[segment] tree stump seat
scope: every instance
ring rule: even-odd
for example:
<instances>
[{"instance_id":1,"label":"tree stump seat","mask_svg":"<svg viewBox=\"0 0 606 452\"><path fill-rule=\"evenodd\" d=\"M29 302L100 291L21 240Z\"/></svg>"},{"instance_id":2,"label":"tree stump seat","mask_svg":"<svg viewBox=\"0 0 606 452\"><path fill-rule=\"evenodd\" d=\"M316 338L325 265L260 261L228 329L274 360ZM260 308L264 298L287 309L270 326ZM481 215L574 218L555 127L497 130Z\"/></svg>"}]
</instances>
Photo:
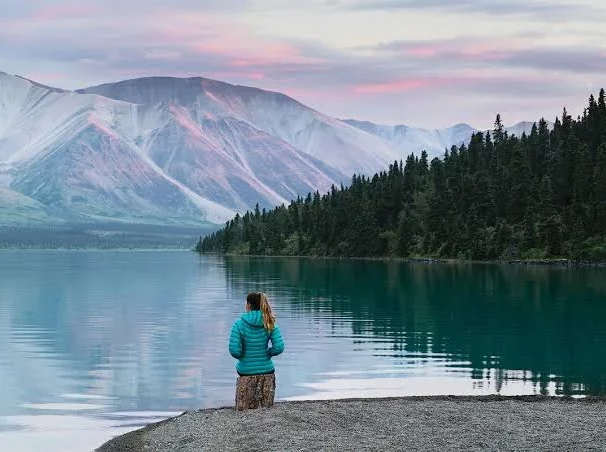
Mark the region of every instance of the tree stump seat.
<instances>
[{"instance_id":1,"label":"tree stump seat","mask_svg":"<svg viewBox=\"0 0 606 452\"><path fill-rule=\"evenodd\" d=\"M237 377L236 392L236 411L245 411L250 409L267 408L273 406L275 394L275 374L262 374L264 375L244 376Z\"/></svg>"}]
</instances>

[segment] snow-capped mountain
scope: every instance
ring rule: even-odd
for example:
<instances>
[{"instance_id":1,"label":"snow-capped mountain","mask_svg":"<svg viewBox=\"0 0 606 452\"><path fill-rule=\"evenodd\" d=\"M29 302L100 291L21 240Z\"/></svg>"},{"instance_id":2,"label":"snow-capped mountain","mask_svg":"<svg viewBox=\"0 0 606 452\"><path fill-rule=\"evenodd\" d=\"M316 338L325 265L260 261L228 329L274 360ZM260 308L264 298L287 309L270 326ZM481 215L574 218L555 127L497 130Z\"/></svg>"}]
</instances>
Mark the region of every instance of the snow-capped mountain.
<instances>
[{"instance_id":1,"label":"snow-capped mountain","mask_svg":"<svg viewBox=\"0 0 606 452\"><path fill-rule=\"evenodd\" d=\"M468 141L477 130L466 124L459 124L446 129L437 129L433 130L411 127L404 125L399 125L393 126L376 124L368 121L359 121L351 119L345 119L343 122L377 136L381 138L403 154L418 153L424 150L428 153L429 157L439 157L443 155L445 149L449 149L453 145L460 145Z\"/></svg>"},{"instance_id":2,"label":"snow-capped mountain","mask_svg":"<svg viewBox=\"0 0 606 452\"><path fill-rule=\"evenodd\" d=\"M46 87L22 78L0 74L0 180L2 203L8 204L9 188L13 202L44 208L44 212L59 218L106 221L111 220L147 223L195 224L202 222L220 223L257 203L269 207L313 190L327 190L330 186L350 179L345 174L300 149L252 124L255 103L259 109L268 108L277 94L257 90L243 91L250 103L249 112L230 111L227 101L238 107L238 87L230 100L218 88L216 94L210 89L214 83L226 92L228 85L201 79L143 79L76 92L67 92ZM295 121L306 115L320 124L318 136L322 136L322 122L330 119L283 96L283 105L297 105L302 114L290 113ZM100 95L93 92L116 89L116 98L124 85L142 97L124 101ZM368 152L366 162L359 155L360 167L370 170L386 162ZM258 121L271 125L272 110L257 113ZM344 142L364 133L347 126L350 137L335 135ZM345 165L355 166L356 160L344 158ZM373 136L368 139L388 148ZM277 119L288 126L288 118ZM292 133L300 137L301 129Z\"/></svg>"},{"instance_id":3,"label":"snow-capped mountain","mask_svg":"<svg viewBox=\"0 0 606 452\"><path fill-rule=\"evenodd\" d=\"M264 91L256 88L232 85L218 81L201 78L180 79L164 77L153 77L131 80L84 89L79 93L91 93L137 105L146 105L154 109L166 107L172 107L182 126L186 121L191 125L205 129L229 122L228 127L243 127L260 131L263 138L270 136L324 162L348 177L354 173L369 173L383 168L394 160L398 155L389 145L371 134L362 133L356 128L316 111L281 93ZM233 142L223 144L234 146Z\"/></svg>"},{"instance_id":4,"label":"snow-capped mountain","mask_svg":"<svg viewBox=\"0 0 606 452\"><path fill-rule=\"evenodd\" d=\"M520 136L524 133L530 134L535 123L527 121L524 121L509 127L505 129L509 135ZM549 130L553 130L554 123L550 121L546 121L547 127Z\"/></svg>"},{"instance_id":5,"label":"snow-capped mountain","mask_svg":"<svg viewBox=\"0 0 606 452\"><path fill-rule=\"evenodd\" d=\"M24 79L0 74L0 178L6 187L44 206L46 212L58 218L80 218L90 220L162 221L166 223L183 222L219 221L230 215L231 211L223 206L199 195L166 175L150 161L130 139L117 133L113 128L116 123L136 117L138 107L94 95L84 95L47 88Z\"/></svg>"},{"instance_id":6,"label":"snow-capped mountain","mask_svg":"<svg viewBox=\"0 0 606 452\"><path fill-rule=\"evenodd\" d=\"M348 183L354 173L371 174L410 154L427 150L431 156L442 155L444 149L467 141L475 129L463 124L444 130L427 130L401 126L384 126L352 120L341 121L310 108L283 94L196 77L184 79L161 77L142 78L71 91L49 87L24 78L0 73L0 224L14 222L117 222L151 224L197 225L203 223L220 223L254 206L271 207L316 190L325 191L333 184Z\"/></svg>"},{"instance_id":7,"label":"snow-capped mountain","mask_svg":"<svg viewBox=\"0 0 606 452\"><path fill-rule=\"evenodd\" d=\"M394 148L404 154L419 153L425 150L430 158L443 156L446 149L450 149L453 145L460 146L469 142L473 134L481 131L467 124L460 124L444 129L427 129L410 127L405 125L381 125L366 121L359 121L345 118L344 122L383 139ZM524 132L530 134L534 123L530 122L521 122L505 129L510 135L521 136ZM548 122L549 127L553 126L553 123Z\"/></svg>"}]
</instances>

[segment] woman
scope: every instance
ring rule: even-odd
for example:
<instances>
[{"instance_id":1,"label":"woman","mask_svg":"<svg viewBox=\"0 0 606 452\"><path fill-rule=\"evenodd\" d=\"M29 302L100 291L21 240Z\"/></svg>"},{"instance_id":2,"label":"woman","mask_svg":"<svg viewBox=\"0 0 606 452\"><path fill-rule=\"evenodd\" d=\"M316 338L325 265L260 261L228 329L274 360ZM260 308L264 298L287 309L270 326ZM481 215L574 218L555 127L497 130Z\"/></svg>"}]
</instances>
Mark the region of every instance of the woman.
<instances>
[{"instance_id":1,"label":"woman","mask_svg":"<svg viewBox=\"0 0 606 452\"><path fill-rule=\"evenodd\" d=\"M275 371L272 358L282 353L284 349L284 343L265 293L255 292L247 295L245 307L246 311L232 326L229 343L229 353L238 360L236 368L238 374L236 394L236 410L242 410L261 407L268 407L273 405L275 392Z\"/></svg>"}]
</instances>

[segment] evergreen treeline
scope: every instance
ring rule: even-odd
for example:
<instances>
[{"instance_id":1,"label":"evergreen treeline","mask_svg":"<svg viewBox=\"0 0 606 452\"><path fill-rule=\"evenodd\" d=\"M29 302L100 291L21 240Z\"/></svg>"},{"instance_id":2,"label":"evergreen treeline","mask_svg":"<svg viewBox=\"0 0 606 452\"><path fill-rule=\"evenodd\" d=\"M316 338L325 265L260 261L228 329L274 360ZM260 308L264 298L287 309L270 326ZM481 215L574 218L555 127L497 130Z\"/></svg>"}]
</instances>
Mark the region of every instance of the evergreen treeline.
<instances>
[{"instance_id":1,"label":"evergreen treeline","mask_svg":"<svg viewBox=\"0 0 606 452\"><path fill-rule=\"evenodd\" d=\"M508 136L498 115L493 132L475 134L467 145L447 151L442 159L428 160L425 151L420 157L410 156L404 162L394 162L388 170L370 177L355 175L349 187L332 188L328 194L315 193L269 211L256 209L229 221L225 228L199 240L197 251L267 255L385 256L403 257L420 256L472 259L534 259L562 257L591 260L606 260L606 102L603 88L597 101L592 95L582 117L575 120L564 110L550 131L545 119L534 125L529 135Z\"/></svg>"}]
</instances>

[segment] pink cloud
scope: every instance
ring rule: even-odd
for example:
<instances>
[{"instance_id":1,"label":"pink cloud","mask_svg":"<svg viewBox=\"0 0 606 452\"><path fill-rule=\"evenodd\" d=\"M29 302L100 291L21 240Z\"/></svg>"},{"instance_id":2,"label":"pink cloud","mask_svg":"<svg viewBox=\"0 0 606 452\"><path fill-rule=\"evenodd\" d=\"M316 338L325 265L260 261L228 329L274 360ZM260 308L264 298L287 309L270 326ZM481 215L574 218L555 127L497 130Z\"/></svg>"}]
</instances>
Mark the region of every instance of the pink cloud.
<instances>
[{"instance_id":1,"label":"pink cloud","mask_svg":"<svg viewBox=\"0 0 606 452\"><path fill-rule=\"evenodd\" d=\"M52 21L66 19L80 18L87 17L97 12L98 12L98 7L91 4L74 3L72 4L62 4L50 6L38 10L34 13L33 18L44 21Z\"/></svg>"},{"instance_id":2,"label":"pink cloud","mask_svg":"<svg viewBox=\"0 0 606 452\"><path fill-rule=\"evenodd\" d=\"M410 78L378 83L363 84L357 85L353 87L354 92L362 94L383 94L388 93L403 92L418 89L422 89L439 84L435 81L428 78L418 78L414 79Z\"/></svg>"},{"instance_id":3,"label":"pink cloud","mask_svg":"<svg viewBox=\"0 0 606 452\"><path fill-rule=\"evenodd\" d=\"M505 86L517 83L530 84L543 82L552 82L558 80L556 78L541 74L541 75L505 73L501 70L487 69L467 68L447 76L419 76L402 78L375 83L358 84L353 87L354 92L360 94L388 94L401 93L430 88L439 88L454 87L469 88L476 84L499 83Z\"/></svg>"},{"instance_id":4,"label":"pink cloud","mask_svg":"<svg viewBox=\"0 0 606 452\"><path fill-rule=\"evenodd\" d=\"M145 58L151 60L173 60L177 59L181 56L180 52L174 50L152 49L145 53Z\"/></svg>"},{"instance_id":5,"label":"pink cloud","mask_svg":"<svg viewBox=\"0 0 606 452\"><path fill-rule=\"evenodd\" d=\"M514 51L513 48L505 49L490 43L486 44L476 43L461 49L457 52L453 51L449 53L451 55L457 57L457 56L464 60L491 62L496 61L501 61L507 58Z\"/></svg>"},{"instance_id":6,"label":"pink cloud","mask_svg":"<svg viewBox=\"0 0 606 452\"><path fill-rule=\"evenodd\" d=\"M261 68L265 66L282 65L301 65L318 64L322 62L320 59L307 56L302 54L296 47L283 43L267 41L262 39L257 38L251 35L241 39L237 37L230 37L226 39L216 39L203 41L192 44L192 48L197 52L204 54L209 54L221 56L228 58L227 66L234 68Z\"/></svg>"},{"instance_id":7,"label":"pink cloud","mask_svg":"<svg viewBox=\"0 0 606 452\"><path fill-rule=\"evenodd\" d=\"M283 86L280 80L287 74L294 74L293 84L300 83L300 73L330 68L330 62L294 43L257 34L252 27L234 21L233 17L215 13L187 12L163 7L150 9L130 18L126 28L103 8L95 14L95 20L78 23L75 27L79 29L85 27L90 32L81 36L78 41L82 56L75 61L87 71L97 72L111 70L115 77L130 77L150 75L157 75L162 65L166 66L171 75L186 76L203 76L237 82L271 80L279 83L277 88ZM60 18L72 16L83 16L95 11L89 4L74 6L67 3L39 10L36 14L36 20L32 17L18 21L4 21L0 17L0 37L8 33L12 39L21 36L20 30L31 29L28 40L23 44L31 45L35 42L31 35L41 38L47 32L58 49L69 48L73 32Z\"/></svg>"},{"instance_id":8,"label":"pink cloud","mask_svg":"<svg viewBox=\"0 0 606 452\"><path fill-rule=\"evenodd\" d=\"M260 55L251 55L244 57L239 57L232 60L228 63L229 66L235 68L256 68L273 65L320 65L325 62L321 59L310 57L295 53L285 54L266 52L260 52Z\"/></svg>"},{"instance_id":9,"label":"pink cloud","mask_svg":"<svg viewBox=\"0 0 606 452\"><path fill-rule=\"evenodd\" d=\"M224 79L226 80L234 78L242 78L246 79L260 81L265 79L265 75L260 72L237 72L221 71L219 72L212 72L207 75L208 77L218 79Z\"/></svg>"},{"instance_id":10,"label":"pink cloud","mask_svg":"<svg viewBox=\"0 0 606 452\"><path fill-rule=\"evenodd\" d=\"M217 15L207 14L183 14L167 11L160 16L156 11L153 16L158 15L158 20L154 22L154 26L146 31L147 38L150 42L159 43L166 47L178 47L203 55L210 55L222 57L228 60L227 66L231 68L258 68L278 64L307 65L323 63L320 59L305 54L296 46L286 42L282 42L257 35L251 28L242 25L234 26L233 22Z\"/></svg>"},{"instance_id":11,"label":"pink cloud","mask_svg":"<svg viewBox=\"0 0 606 452\"><path fill-rule=\"evenodd\" d=\"M406 53L412 56L420 58L433 58L438 56L441 50L436 46L419 46L415 47L409 47Z\"/></svg>"},{"instance_id":12,"label":"pink cloud","mask_svg":"<svg viewBox=\"0 0 606 452\"><path fill-rule=\"evenodd\" d=\"M442 40L418 43L399 43L387 48L393 52L398 53L403 53L408 56L421 59L432 59L441 58L447 60L486 62L502 61L516 51L528 47L529 43L519 39L509 39L505 42L498 40L484 40L480 42L474 38L461 38Z\"/></svg>"},{"instance_id":13,"label":"pink cloud","mask_svg":"<svg viewBox=\"0 0 606 452\"><path fill-rule=\"evenodd\" d=\"M224 41L220 39L215 40L200 42L195 42L190 45L192 49L200 53L208 54L225 55L229 55L233 52L233 48L229 44Z\"/></svg>"}]
</instances>

